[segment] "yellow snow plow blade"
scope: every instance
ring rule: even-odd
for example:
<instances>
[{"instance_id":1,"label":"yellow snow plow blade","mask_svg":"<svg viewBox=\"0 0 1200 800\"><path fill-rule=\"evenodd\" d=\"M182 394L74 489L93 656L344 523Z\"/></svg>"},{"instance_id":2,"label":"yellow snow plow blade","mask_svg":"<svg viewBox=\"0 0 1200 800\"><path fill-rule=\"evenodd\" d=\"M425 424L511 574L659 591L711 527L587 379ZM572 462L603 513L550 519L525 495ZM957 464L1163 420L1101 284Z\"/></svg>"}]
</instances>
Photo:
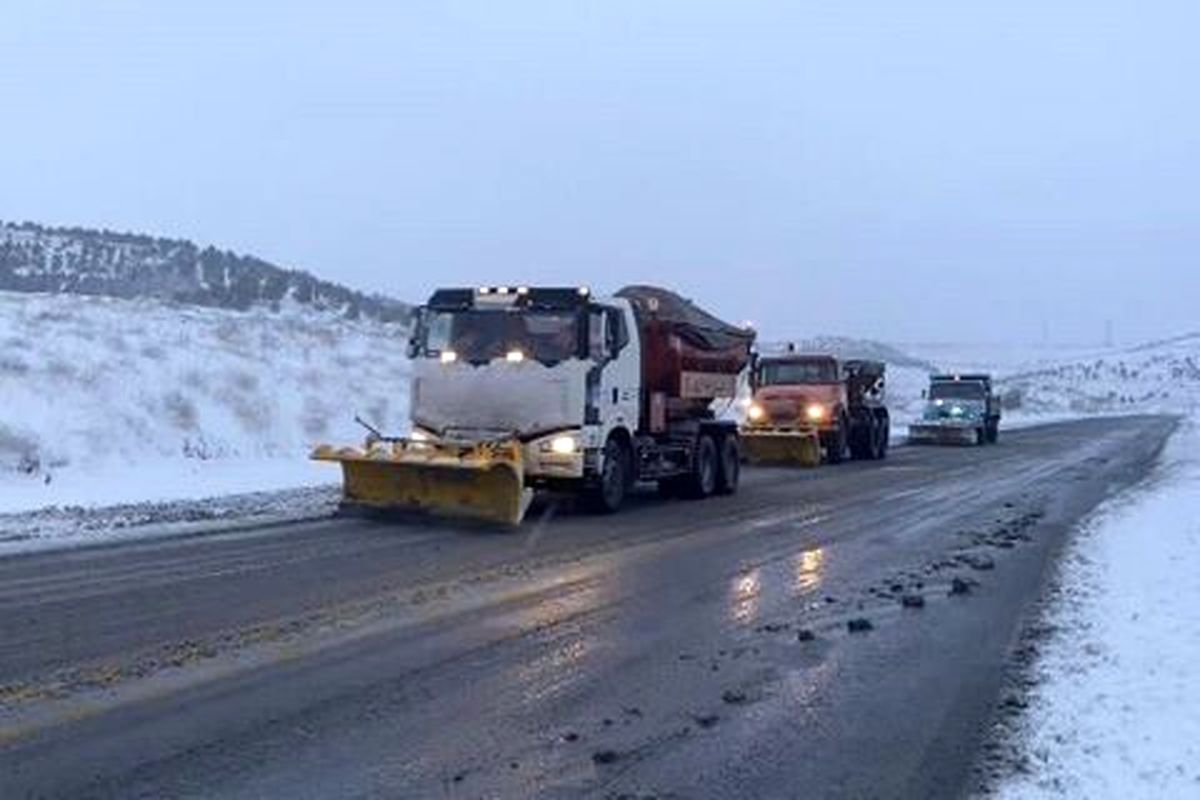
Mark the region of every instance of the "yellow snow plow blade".
<instances>
[{"instance_id":1,"label":"yellow snow plow blade","mask_svg":"<svg viewBox=\"0 0 1200 800\"><path fill-rule=\"evenodd\" d=\"M790 428L747 427L742 429L741 434L742 450L747 461L752 464L794 465L809 467L819 466L821 462L821 449L818 434L814 431Z\"/></svg>"},{"instance_id":2,"label":"yellow snow plow blade","mask_svg":"<svg viewBox=\"0 0 1200 800\"><path fill-rule=\"evenodd\" d=\"M311 454L312 459L340 463L343 471L343 501L346 505L398 511L423 511L454 516L461 516L514 525L522 520L534 492L525 486L520 444L514 440L469 444L396 441L370 443L364 448L319 446Z\"/></svg>"}]
</instances>

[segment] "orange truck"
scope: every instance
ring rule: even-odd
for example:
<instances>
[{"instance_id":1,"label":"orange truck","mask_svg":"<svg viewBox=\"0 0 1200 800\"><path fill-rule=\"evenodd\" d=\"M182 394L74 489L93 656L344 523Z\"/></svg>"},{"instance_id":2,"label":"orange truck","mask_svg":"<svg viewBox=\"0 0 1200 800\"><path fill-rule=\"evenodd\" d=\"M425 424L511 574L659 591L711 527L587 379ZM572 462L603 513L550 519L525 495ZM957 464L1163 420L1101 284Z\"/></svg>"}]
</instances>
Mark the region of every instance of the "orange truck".
<instances>
[{"instance_id":1,"label":"orange truck","mask_svg":"<svg viewBox=\"0 0 1200 800\"><path fill-rule=\"evenodd\" d=\"M744 454L750 463L816 465L822 462L839 463L848 458L859 460L878 460L886 457L889 445L890 419L886 403L885 366L882 362L866 360L843 360L827 354L800 354L790 351L784 354L760 356L756 359L751 378L752 396L741 431Z\"/></svg>"}]
</instances>

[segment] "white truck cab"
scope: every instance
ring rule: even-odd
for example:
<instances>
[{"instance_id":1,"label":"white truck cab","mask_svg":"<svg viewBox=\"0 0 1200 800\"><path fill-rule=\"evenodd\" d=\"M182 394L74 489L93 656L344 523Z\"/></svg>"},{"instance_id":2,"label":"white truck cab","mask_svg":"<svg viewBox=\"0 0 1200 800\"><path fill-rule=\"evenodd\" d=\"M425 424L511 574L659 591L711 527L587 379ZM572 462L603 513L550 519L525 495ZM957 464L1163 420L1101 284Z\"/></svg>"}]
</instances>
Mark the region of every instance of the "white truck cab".
<instances>
[{"instance_id":1,"label":"white truck cab","mask_svg":"<svg viewBox=\"0 0 1200 800\"><path fill-rule=\"evenodd\" d=\"M601 510L615 510L635 483L648 480L696 497L735 490L739 466L736 424L713 418L706 401L718 386L735 387L735 374L747 364L753 334L724 324L671 293L651 287L632 287L615 296L596 296L587 288L502 287L438 290L419 311L409 350L413 361L411 412L414 439L449 442L520 441L524 482L533 487L585 492ZM704 370L705 336L721 343L723 358L715 372ZM691 315L684 319L658 320L659 302L670 302L672 311ZM697 370L683 368L683 353L702 364ZM648 330L655 330L655 351L646 351ZM671 382L671 392L651 385L652 380ZM680 334L690 334L702 344L686 345ZM662 358L675 365L661 368Z\"/></svg>"}]
</instances>

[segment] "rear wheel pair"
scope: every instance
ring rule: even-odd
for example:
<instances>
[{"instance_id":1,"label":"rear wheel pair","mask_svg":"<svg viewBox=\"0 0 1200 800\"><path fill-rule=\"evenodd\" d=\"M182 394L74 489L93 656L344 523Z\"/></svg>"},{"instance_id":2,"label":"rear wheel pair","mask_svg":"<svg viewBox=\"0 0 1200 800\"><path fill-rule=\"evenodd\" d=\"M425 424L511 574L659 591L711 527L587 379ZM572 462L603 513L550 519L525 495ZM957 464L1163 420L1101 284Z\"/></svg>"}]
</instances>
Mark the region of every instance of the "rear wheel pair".
<instances>
[{"instance_id":1,"label":"rear wheel pair","mask_svg":"<svg viewBox=\"0 0 1200 800\"><path fill-rule=\"evenodd\" d=\"M705 433L699 439L692 469L689 474L659 482L660 494L679 495L694 499L700 499L716 494L728 495L736 492L740 479L741 457L737 436L729 435L717 439ZM633 482L631 453L619 440L613 439L606 445L599 480L586 496L589 507L598 513L613 513L621 507Z\"/></svg>"},{"instance_id":2,"label":"rear wheel pair","mask_svg":"<svg viewBox=\"0 0 1200 800\"><path fill-rule=\"evenodd\" d=\"M681 496L691 499L701 499L717 494L726 495L735 493L740 480L741 458L740 448L736 436L727 435L718 439L704 433L697 443L692 469L688 474L660 480L659 491L662 496Z\"/></svg>"},{"instance_id":3,"label":"rear wheel pair","mask_svg":"<svg viewBox=\"0 0 1200 800\"><path fill-rule=\"evenodd\" d=\"M856 460L880 460L886 457L889 445L890 427L886 420L875 419L869 424L861 426L851 441L850 448L852 457Z\"/></svg>"}]
</instances>

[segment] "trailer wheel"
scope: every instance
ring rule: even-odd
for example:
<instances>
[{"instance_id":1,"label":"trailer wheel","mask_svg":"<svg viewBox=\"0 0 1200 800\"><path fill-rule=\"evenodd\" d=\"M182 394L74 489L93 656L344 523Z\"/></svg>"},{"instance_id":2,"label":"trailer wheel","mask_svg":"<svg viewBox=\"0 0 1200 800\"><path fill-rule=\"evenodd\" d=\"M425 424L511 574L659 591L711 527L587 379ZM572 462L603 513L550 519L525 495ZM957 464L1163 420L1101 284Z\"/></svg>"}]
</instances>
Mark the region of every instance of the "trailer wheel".
<instances>
[{"instance_id":1,"label":"trailer wheel","mask_svg":"<svg viewBox=\"0 0 1200 800\"><path fill-rule=\"evenodd\" d=\"M587 504L594 512L607 514L619 510L624 501L628 484L628 461L625 447L615 439L610 439L605 447L603 464L598 485L590 489L586 496Z\"/></svg>"},{"instance_id":2,"label":"trailer wheel","mask_svg":"<svg viewBox=\"0 0 1200 800\"><path fill-rule=\"evenodd\" d=\"M717 447L712 437L707 434L702 434L697 443L692 472L688 475L683 488L685 496L692 499L703 499L713 494L716 488L719 468Z\"/></svg>"},{"instance_id":3,"label":"trailer wheel","mask_svg":"<svg viewBox=\"0 0 1200 800\"><path fill-rule=\"evenodd\" d=\"M737 437L733 435L727 435L721 439L719 471L717 478L716 493L724 495L731 495L736 493L740 479L741 455Z\"/></svg>"}]
</instances>

